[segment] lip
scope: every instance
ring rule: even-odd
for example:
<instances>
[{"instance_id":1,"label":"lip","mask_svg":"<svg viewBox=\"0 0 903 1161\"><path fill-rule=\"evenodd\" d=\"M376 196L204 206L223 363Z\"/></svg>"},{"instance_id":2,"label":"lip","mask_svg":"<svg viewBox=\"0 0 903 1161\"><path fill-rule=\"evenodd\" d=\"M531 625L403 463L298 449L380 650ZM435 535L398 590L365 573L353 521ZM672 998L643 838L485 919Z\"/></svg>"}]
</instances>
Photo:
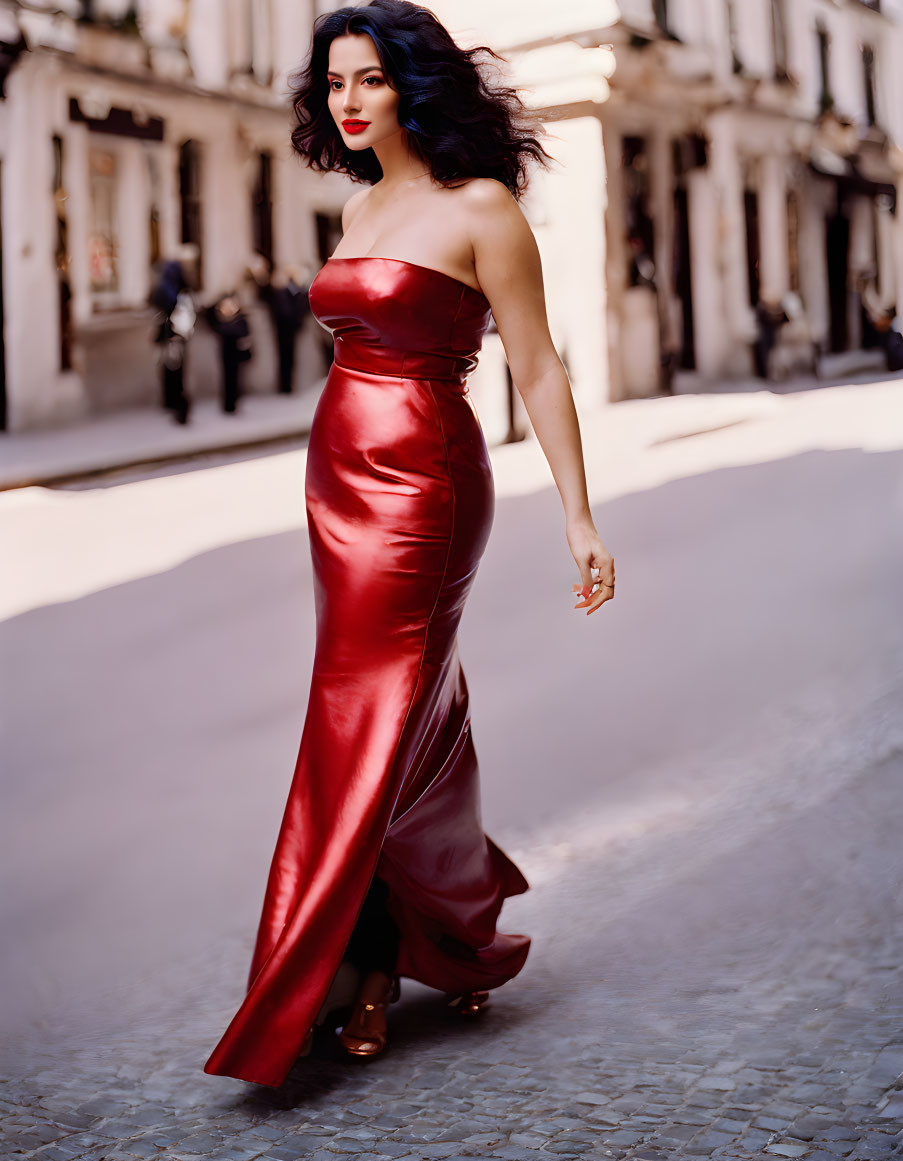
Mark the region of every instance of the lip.
<instances>
[{"instance_id":1,"label":"lip","mask_svg":"<svg viewBox=\"0 0 903 1161\"><path fill-rule=\"evenodd\" d=\"M356 119L347 119L342 121L342 125L346 132L353 134L361 132L369 126L370 122Z\"/></svg>"}]
</instances>

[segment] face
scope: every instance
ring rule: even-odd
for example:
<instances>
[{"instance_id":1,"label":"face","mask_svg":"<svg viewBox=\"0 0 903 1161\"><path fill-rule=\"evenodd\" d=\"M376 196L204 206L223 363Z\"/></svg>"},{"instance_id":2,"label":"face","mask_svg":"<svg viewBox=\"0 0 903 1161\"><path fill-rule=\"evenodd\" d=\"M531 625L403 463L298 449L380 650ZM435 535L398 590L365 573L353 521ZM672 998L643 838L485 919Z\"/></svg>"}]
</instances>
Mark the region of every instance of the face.
<instances>
[{"instance_id":1,"label":"face","mask_svg":"<svg viewBox=\"0 0 903 1161\"><path fill-rule=\"evenodd\" d=\"M327 75L329 86L328 106L347 148L358 150L368 148L401 131L397 116L399 93L389 85L372 40L368 35L361 33L339 36L331 42Z\"/></svg>"}]
</instances>

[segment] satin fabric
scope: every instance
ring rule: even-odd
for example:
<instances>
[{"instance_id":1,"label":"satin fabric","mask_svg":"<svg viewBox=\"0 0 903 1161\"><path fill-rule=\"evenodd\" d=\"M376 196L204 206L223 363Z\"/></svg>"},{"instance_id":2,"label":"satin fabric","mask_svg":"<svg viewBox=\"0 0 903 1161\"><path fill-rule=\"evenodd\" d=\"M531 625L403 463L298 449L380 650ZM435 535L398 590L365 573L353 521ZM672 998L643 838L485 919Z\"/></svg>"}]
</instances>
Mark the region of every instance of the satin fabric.
<instances>
[{"instance_id":1,"label":"satin fabric","mask_svg":"<svg viewBox=\"0 0 903 1161\"><path fill-rule=\"evenodd\" d=\"M244 1001L205 1066L205 1071L277 1087L285 1079L329 990L374 874L389 883L388 910L402 931L397 973L446 992L495 988L520 972L529 951L529 936L498 933L496 924L504 899L529 889L523 873L482 830L478 765L471 732L468 690L458 654L457 628L494 520L494 490L488 450L467 387L490 316L489 302L480 292L442 271L400 260L370 256L328 260L310 287L312 313L333 333L335 357L312 421L304 489L315 584L316 644L308 706L293 778L273 858Z\"/></svg>"}]
</instances>

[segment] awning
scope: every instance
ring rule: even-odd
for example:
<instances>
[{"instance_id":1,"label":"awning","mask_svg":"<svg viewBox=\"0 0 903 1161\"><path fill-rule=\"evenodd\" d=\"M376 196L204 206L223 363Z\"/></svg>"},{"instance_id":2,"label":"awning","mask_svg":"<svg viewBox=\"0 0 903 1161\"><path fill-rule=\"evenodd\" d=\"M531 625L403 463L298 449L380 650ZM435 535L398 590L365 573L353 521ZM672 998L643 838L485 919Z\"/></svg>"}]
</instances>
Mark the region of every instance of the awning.
<instances>
[{"instance_id":1,"label":"awning","mask_svg":"<svg viewBox=\"0 0 903 1161\"><path fill-rule=\"evenodd\" d=\"M862 173L856 158L843 157L823 147L812 150L808 163L810 169L819 176L834 180L841 191L875 197L883 195L890 199L891 212L896 213L897 190L894 181L877 179Z\"/></svg>"}]
</instances>

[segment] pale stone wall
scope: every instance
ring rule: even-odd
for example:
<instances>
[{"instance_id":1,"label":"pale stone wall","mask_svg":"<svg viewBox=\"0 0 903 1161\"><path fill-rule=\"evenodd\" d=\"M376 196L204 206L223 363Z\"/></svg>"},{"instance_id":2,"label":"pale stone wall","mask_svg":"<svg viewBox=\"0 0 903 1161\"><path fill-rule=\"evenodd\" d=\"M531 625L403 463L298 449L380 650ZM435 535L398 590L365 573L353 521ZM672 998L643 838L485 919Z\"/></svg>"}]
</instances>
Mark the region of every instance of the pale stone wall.
<instances>
[{"instance_id":1,"label":"pale stone wall","mask_svg":"<svg viewBox=\"0 0 903 1161\"><path fill-rule=\"evenodd\" d=\"M672 187L661 155L680 134L700 133L707 141L707 164L686 176L690 238L696 369L705 380L749 373L757 322L749 295L745 197L758 212L760 300L778 304L790 289L789 191L795 191L799 207L799 288L806 316L785 333L797 335L802 348L827 344L831 327L827 258L827 219L837 211L835 180L811 171L809 159L832 172L851 173L847 157L856 157L870 180L898 186L903 168L903 40L901 3L884 4L880 15L854 0L784 0L786 63L792 85L777 80L772 0L673 0L668 5L668 28L679 40L670 42L652 27L647 48L631 48L626 34L651 27L652 5L624 0L621 21L612 30L617 65L612 80L612 98L603 110L609 166L609 283L614 397L657 390L656 366L647 360L627 366L619 335L635 325L636 297L625 285L625 225L620 205L625 185L619 172L621 139L625 133L645 138L653 168L649 208L654 220L657 276L663 314L674 311L676 299L670 268L674 234ZM846 322L848 348L855 350L863 336L857 278L873 269L877 249L878 296L886 304L903 300L903 209L892 217L886 196L855 187L855 178L845 186L844 212L850 228ZM830 38L828 86L834 103L826 124L820 124L822 85L816 28L822 26ZM875 120L890 142L868 124L862 45L875 50Z\"/></svg>"},{"instance_id":2,"label":"pale stone wall","mask_svg":"<svg viewBox=\"0 0 903 1161\"><path fill-rule=\"evenodd\" d=\"M546 145L562 164L549 173L538 171L524 206L542 250L550 323L581 407L659 390L658 340L674 342L682 311L674 280L677 184L685 187L696 368L703 380L749 374L756 323L747 274L745 193L758 205L761 297L776 303L790 289L787 195L796 190L799 209L799 291L805 305L800 342L824 342L830 327L826 248L827 219L835 212L835 184L808 167L810 156L824 161L850 133L877 179L903 185L903 1L886 0L880 16L854 0L783 0L790 85L776 82L771 0L732 0L732 21L727 0L669 0L669 40L658 31L653 0L576 0L560 6L512 0L438 0L433 9L460 43L488 43L506 57L508 74L557 138ZM313 175L290 154L287 78L307 53L312 21L332 0L142 0L138 7L142 38L80 30L71 22L23 9L18 17L32 48L11 72L0 112L7 385L10 429L68 422L94 408L153 401L158 387L148 338L149 210L153 198L164 256L179 245L178 150L187 137L198 142L202 161L204 301L237 283L251 254L250 198L258 152L272 154L273 224L276 262L318 264L315 214L335 222L354 185L338 175ZM878 255L878 293L884 302L903 301L903 208L893 217L882 201L859 193L849 199L851 278ZM628 287L621 146L625 135L646 137L658 296ZM101 147L115 158L119 286L106 300L90 290L90 150ZM51 141L62 137L75 344L73 370L60 371ZM98 134L69 119L69 97L101 111L111 105L165 120L163 142ZM853 124L819 127L821 87L815 28L820 21L831 37L830 83L835 113ZM271 391L273 371L267 322L254 306L258 356L244 371L247 390ZM874 45L877 123L890 137L889 149L867 125L861 44ZM674 171L673 144L691 133L706 138L707 162L681 176ZM192 372L201 394L217 390L213 343L199 337ZM303 382L323 372L317 335L306 337ZM858 339L858 298L849 293L850 342ZM486 362L501 359L500 344L488 344ZM485 367L485 381L500 381L502 369ZM650 41L642 51L629 47L636 34ZM107 0L111 17L121 14L118 0Z\"/></svg>"},{"instance_id":3,"label":"pale stone wall","mask_svg":"<svg viewBox=\"0 0 903 1161\"><path fill-rule=\"evenodd\" d=\"M22 11L20 21L30 46L10 74L0 110L7 405L9 431L66 424L93 411L157 401L159 390L147 299L151 278L149 221L152 201L157 208L162 256L174 256L181 239L178 165L180 144L189 137L200 144L202 184L203 304L239 281L252 255L251 198L258 152L272 153L274 246L277 264L317 264L313 218L319 179L293 160L288 139L292 120L286 99L286 74L300 63L308 48L314 4L295 0L145 0L138 6L141 37L44 17L42 13ZM90 151L99 150L112 158L118 288L105 296L92 291L89 262L91 226ZM56 214L52 193L53 136L61 137L74 338L72 370L60 370L59 284L55 266ZM164 119L163 142L96 132L69 117L69 98L77 98L86 112L102 117L113 107ZM266 312L247 294L256 340L255 359L243 371L246 390L274 390L275 354ZM213 339L198 328L189 358L190 376L198 394L215 394L219 384ZM323 374L318 345L308 338L301 350L300 386ZM97 15L119 18L122 6L111 0Z\"/></svg>"}]
</instances>

